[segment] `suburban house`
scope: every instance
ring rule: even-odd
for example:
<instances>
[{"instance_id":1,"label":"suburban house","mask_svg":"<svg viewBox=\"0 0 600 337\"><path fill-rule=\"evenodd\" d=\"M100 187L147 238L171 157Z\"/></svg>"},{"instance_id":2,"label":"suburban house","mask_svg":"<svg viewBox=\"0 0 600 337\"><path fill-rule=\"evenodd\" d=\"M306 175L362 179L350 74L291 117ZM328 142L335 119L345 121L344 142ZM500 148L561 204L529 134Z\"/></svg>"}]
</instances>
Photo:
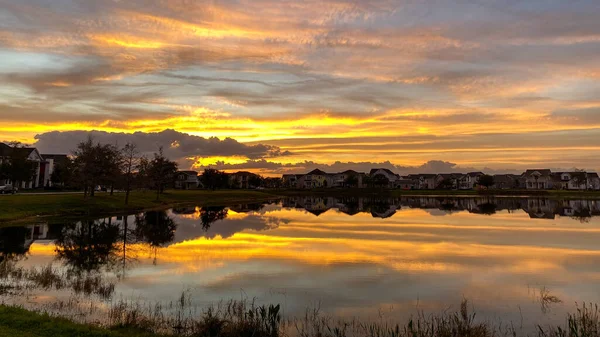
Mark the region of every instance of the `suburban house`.
<instances>
[{"instance_id":1,"label":"suburban house","mask_svg":"<svg viewBox=\"0 0 600 337\"><path fill-rule=\"evenodd\" d=\"M392 188L395 187L396 181L400 179L399 175L395 174L391 170L383 168L378 168L376 169L372 169L369 174L370 177L372 182L377 179L376 176L381 176L386 178L388 182L388 187Z\"/></svg>"},{"instance_id":2,"label":"suburban house","mask_svg":"<svg viewBox=\"0 0 600 337\"><path fill-rule=\"evenodd\" d=\"M308 188L306 189L314 188L333 187L333 180L332 176L325 172L318 169L316 169L300 177L297 181L297 187L300 188Z\"/></svg>"},{"instance_id":3,"label":"suburban house","mask_svg":"<svg viewBox=\"0 0 600 337\"><path fill-rule=\"evenodd\" d=\"M297 186L298 179L304 175L301 174L286 174L282 175L282 181L283 187L294 188L298 187Z\"/></svg>"},{"instance_id":4,"label":"suburban house","mask_svg":"<svg viewBox=\"0 0 600 337\"><path fill-rule=\"evenodd\" d=\"M418 182L407 177L401 177L400 179L395 182L395 186L394 187L399 189L406 190L412 190L417 188L418 184Z\"/></svg>"},{"instance_id":5,"label":"suburban house","mask_svg":"<svg viewBox=\"0 0 600 337\"><path fill-rule=\"evenodd\" d=\"M255 186L256 182L252 180L259 178L259 175L250 172L244 171L240 171L229 175L229 185L233 188L246 189L251 188L258 187L258 185Z\"/></svg>"},{"instance_id":6,"label":"suburban house","mask_svg":"<svg viewBox=\"0 0 600 337\"><path fill-rule=\"evenodd\" d=\"M365 175L364 173L360 173L352 170L348 170L340 173L333 174L333 182L332 187L354 187L363 188L363 179Z\"/></svg>"},{"instance_id":7,"label":"suburban house","mask_svg":"<svg viewBox=\"0 0 600 337\"><path fill-rule=\"evenodd\" d=\"M498 174L493 176L494 182L494 186L493 184L492 188L497 189L510 189L519 188L520 182L519 184L520 176L512 174Z\"/></svg>"},{"instance_id":8,"label":"suburban house","mask_svg":"<svg viewBox=\"0 0 600 337\"><path fill-rule=\"evenodd\" d=\"M600 178L598 174L598 173L593 172L595 173L587 173L587 180L588 188L592 190L600 190Z\"/></svg>"},{"instance_id":9,"label":"suburban house","mask_svg":"<svg viewBox=\"0 0 600 337\"><path fill-rule=\"evenodd\" d=\"M411 174L407 176L407 179L411 180L414 184L416 189L434 189L437 187L436 182L437 174Z\"/></svg>"},{"instance_id":10,"label":"suburban house","mask_svg":"<svg viewBox=\"0 0 600 337\"><path fill-rule=\"evenodd\" d=\"M435 187L437 189L458 189L460 179L462 178L463 174L459 173L450 173L446 174L439 174L436 176ZM448 185L450 186L446 186L446 184Z\"/></svg>"},{"instance_id":11,"label":"suburban house","mask_svg":"<svg viewBox=\"0 0 600 337\"><path fill-rule=\"evenodd\" d=\"M523 175L525 181L525 185L526 189L551 189L553 185L552 173L550 169L531 169L526 171Z\"/></svg>"},{"instance_id":12,"label":"suburban house","mask_svg":"<svg viewBox=\"0 0 600 337\"><path fill-rule=\"evenodd\" d=\"M32 180L20 182L18 188L29 189L41 187L45 186L44 176L41 170L41 165L44 160L43 158L36 148L29 147L15 148L12 147L3 143L0 143L0 165L4 162L10 161L12 157L16 155L25 157L28 160L36 163L33 175L31 179ZM6 180L0 182L0 184L5 184L10 182ZM14 151L18 151L20 153L15 153Z\"/></svg>"},{"instance_id":13,"label":"suburban house","mask_svg":"<svg viewBox=\"0 0 600 337\"><path fill-rule=\"evenodd\" d=\"M185 190L194 189L198 188L199 182L198 172L194 171L178 171L175 177L175 189L181 189Z\"/></svg>"},{"instance_id":14,"label":"suburban house","mask_svg":"<svg viewBox=\"0 0 600 337\"><path fill-rule=\"evenodd\" d=\"M478 185L479 181L479 178L485 174L481 172L471 172L462 176L459 182L459 189L464 190L469 190L474 188Z\"/></svg>"},{"instance_id":15,"label":"suburban house","mask_svg":"<svg viewBox=\"0 0 600 337\"><path fill-rule=\"evenodd\" d=\"M574 190L584 190L588 189L588 185L587 180L588 174L585 172L579 172L556 172L552 173L552 180L553 186L551 187L555 189Z\"/></svg>"},{"instance_id":16,"label":"suburban house","mask_svg":"<svg viewBox=\"0 0 600 337\"><path fill-rule=\"evenodd\" d=\"M42 179L40 186L52 187L53 185L51 178L56 168L60 166L65 167L69 159L67 155L63 154L41 154L42 158L44 159L40 164L40 178Z\"/></svg>"}]
</instances>

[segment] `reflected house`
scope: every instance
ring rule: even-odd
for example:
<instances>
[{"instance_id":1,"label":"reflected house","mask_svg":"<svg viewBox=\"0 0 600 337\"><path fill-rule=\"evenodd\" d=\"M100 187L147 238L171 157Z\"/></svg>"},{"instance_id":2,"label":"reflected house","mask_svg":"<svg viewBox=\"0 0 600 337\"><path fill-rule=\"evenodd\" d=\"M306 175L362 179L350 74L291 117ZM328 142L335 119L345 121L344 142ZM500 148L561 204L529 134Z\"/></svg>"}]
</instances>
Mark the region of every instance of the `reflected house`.
<instances>
[{"instance_id":1,"label":"reflected house","mask_svg":"<svg viewBox=\"0 0 600 337\"><path fill-rule=\"evenodd\" d=\"M175 188L185 190L194 189L198 188L199 184L198 172L189 170L191 171L180 171L176 173L175 178Z\"/></svg>"},{"instance_id":2,"label":"reflected house","mask_svg":"<svg viewBox=\"0 0 600 337\"><path fill-rule=\"evenodd\" d=\"M526 189L535 189L539 190L544 189L548 189L552 188L553 184L551 170L547 169L531 169L526 171L523 175L525 182Z\"/></svg>"},{"instance_id":3,"label":"reflected house","mask_svg":"<svg viewBox=\"0 0 600 337\"><path fill-rule=\"evenodd\" d=\"M556 202L550 199L542 198L531 198L527 200L527 204L524 210L528 213L531 218L544 219L555 219L555 214L558 210L558 206Z\"/></svg>"},{"instance_id":4,"label":"reflected house","mask_svg":"<svg viewBox=\"0 0 600 337\"><path fill-rule=\"evenodd\" d=\"M237 213L246 213L260 211L264 206L264 204L258 203L250 203L248 204L238 204L233 206L227 207L231 210Z\"/></svg>"},{"instance_id":5,"label":"reflected house","mask_svg":"<svg viewBox=\"0 0 600 337\"><path fill-rule=\"evenodd\" d=\"M302 197L297 199L298 201L296 205L317 216L318 216L326 212L330 209L334 207L336 203L334 198L322 197Z\"/></svg>"},{"instance_id":6,"label":"reflected house","mask_svg":"<svg viewBox=\"0 0 600 337\"><path fill-rule=\"evenodd\" d=\"M346 199L340 199L336 200L336 204L335 206L339 211L352 216L364 211L364 198L348 198Z\"/></svg>"}]
</instances>

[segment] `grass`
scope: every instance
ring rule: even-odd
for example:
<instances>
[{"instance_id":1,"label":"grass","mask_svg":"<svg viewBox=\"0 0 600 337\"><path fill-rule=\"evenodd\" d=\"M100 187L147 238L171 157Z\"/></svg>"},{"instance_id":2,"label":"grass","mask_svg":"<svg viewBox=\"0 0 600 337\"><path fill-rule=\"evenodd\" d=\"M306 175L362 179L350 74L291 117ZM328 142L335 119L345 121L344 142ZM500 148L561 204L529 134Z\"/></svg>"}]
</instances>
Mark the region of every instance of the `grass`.
<instances>
[{"instance_id":1,"label":"grass","mask_svg":"<svg viewBox=\"0 0 600 337\"><path fill-rule=\"evenodd\" d=\"M177 191L173 190L161 195L160 201L156 201L156 194L151 191L136 191L131 193L129 205L124 204L125 193L117 193L111 196L107 193L98 193L95 197L86 199L82 194L23 195L0 196L0 222L28 221L35 217L48 216L90 216L141 211L151 209L173 207L178 205L195 203L205 205L220 205L251 202L263 202L277 197L267 192L239 190L215 191L198 190L194 191Z\"/></svg>"},{"instance_id":2,"label":"grass","mask_svg":"<svg viewBox=\"0 0 600 337\"><path fill-rule=\"evenodd\" d=\"M6 196L0 196L0 222L10 222L29 221L33 218L44 216L97 216L110 214L134 212L146 210L192 204L207 206L215 205L224 206L239 203L264 202L276 198L292 196L368 197L431 196L437 195L448 196L472 196L485 195L508 196L535 196L566 199L581 198L600 198L600 192L580 191L534 191L516 190L464 191L442 190L412 190L408 191L400 190L374 189L336 189L290 190L283 189L279 190L252 191L248 190L226 190L212 191L200 190L184 191L172 190L160 196L160 201L156 201L156 195L151 191L136 191L131 193L129 206L124 204L124 193L117 193L112 196L107 193L99 193L93 198L85 198L80 194L55 194L45 195L25 194Z\"/></svg>"},{"instance_id":3,"label":"grass","mask_svg":"<svg viewBox=\"0 0 600 337\"><path fill-rule=\"evenodd\" d=\"M132 328L116 328L108 329L82 324L77 324L62 318L50 317L49 315L37 313L14 307L0 306L0 337L84 337L157 337L158 335L139 330Z\"/></svg>"},{"instance_id":4,"label":"grass","mask_svg":"<svg viewBox=\"0 0 600 337\"><path fill-rule=\"evenodd\" d=\"M120 302L112 306L108 313L110 322L107 326L103 327L75 323L68 320L9 306L0 306L0 337L9 336L43 337L48 336L101 336L108 337L117 336L146 337L169 336L214 337L284 337L288 336L311 337L499 337L503 336L574 337L600 337L600 320L598 307L587 305L579 306L575 313L568 315L564 325L558 324L551 326L536 326L536 331L528 334L510 324L492 323L476 319L476 314L469 309L469 304L465 299L456 311L433 315L427 315L420 312L403 323L381 322L362 322L358 320L338 320L322 315L318 309L308 310L302 318L283 319L278 305L256 306L253 302L241 301L233 301L214 307L210 307L195 316L183 314L187 302L184 295L177 304L179 312L170 318L158 312L164 308L141 309L139 305Z\"/></svg>"}]
</instances>

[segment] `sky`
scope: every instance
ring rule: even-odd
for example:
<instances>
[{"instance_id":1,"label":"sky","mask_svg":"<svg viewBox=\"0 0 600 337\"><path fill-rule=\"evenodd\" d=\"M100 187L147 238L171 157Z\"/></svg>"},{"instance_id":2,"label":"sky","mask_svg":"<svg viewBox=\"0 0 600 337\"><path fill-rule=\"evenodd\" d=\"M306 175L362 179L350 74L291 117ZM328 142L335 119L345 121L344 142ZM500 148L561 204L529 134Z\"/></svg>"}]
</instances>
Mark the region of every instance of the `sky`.
<instances>
[{"instance_id":1,"label":"sky","mask_svg":"<svg viewBox=\"0 0 600 337\"><path fill-rule=\"evenodd\" d=\"M202 169L209 166L229 170L248 169L269 175L306 170L312 168L367 170L372 167L385 167L399 171L447 172L476 169L505 172L542 167L600 169L600 1L545 0L453 0L371 0L0 0L0 140L17 140L37 146L44 152L67 153L92 130L95 139L119 143L133 141L150 153L160 146L184 168Z\"/></svg>"}]
</instances>

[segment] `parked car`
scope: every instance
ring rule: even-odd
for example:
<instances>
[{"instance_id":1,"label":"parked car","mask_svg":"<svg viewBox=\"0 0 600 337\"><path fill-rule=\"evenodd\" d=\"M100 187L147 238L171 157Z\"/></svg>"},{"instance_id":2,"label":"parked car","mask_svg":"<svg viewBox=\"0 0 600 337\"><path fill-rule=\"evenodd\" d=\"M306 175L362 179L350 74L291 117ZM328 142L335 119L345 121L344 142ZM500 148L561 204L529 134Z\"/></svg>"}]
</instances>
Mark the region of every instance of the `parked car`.
<instances>
[{"instance_id":1,"label":"parked car","mask_svg":"<svg viewBox=\"0 0 600 337\"><path fill-rule=\"evenodd\" d=\"M0 194L6 194L10 193L14 194L17 192L17 188L10 184L3 184L5 185L0 185Z\"/></svg>"}]
</instances>

